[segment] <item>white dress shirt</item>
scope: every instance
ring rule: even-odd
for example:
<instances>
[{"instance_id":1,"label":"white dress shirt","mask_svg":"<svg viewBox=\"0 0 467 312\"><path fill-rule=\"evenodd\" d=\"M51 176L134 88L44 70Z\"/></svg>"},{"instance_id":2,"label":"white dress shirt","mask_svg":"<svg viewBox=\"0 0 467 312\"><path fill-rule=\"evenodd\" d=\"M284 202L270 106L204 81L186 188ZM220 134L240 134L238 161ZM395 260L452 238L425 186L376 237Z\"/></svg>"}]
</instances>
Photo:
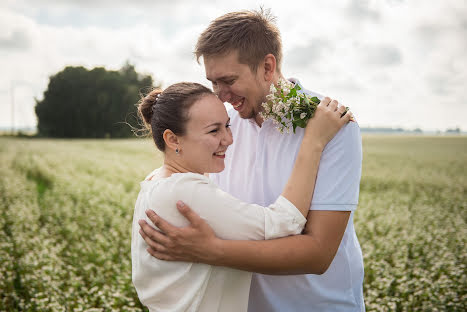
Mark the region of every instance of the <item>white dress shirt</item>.
<instances>
[{"instance_id":1,"label":"white dress shirt","mask_svg":"<svg viewBox=\"0 0 467 312\"><path fill-rule=\"evenodd\" d=\"M166 178L155 178L141 182L141 190L136 202L133 220L131 252L132 256L132 279L140 300L151 311L211 311L234 312L247 310L251 273L228 268L196 263L162 261L151 256L147 251L147 245L138 232L140 228L137 220L144 219L153 225L144 212L150 208L171 224L179 227L188 226L188 221L176 210L176 202L181 199L188 205L212 227L218 237L225 239L252 240L270 239L300 233L307 221L296 207L284 197L278 196L275 202L267 207L245 203L219 189L212 181L203 175L191 173L178 173Z\"/></svg>"},{"instance_id":2,"label":"white dress shirt","mask_svg":"<svg viewBox=\"0 0 467 312\"><path fill-rule=\"evenodd\" d=\"M364 311L363 290L363 258L353 223L354 212L358 202L362 157L360 131L357 122L351 122L340 130L337 134L326 146L321 157L312 203L310 210L351 211L350 219L335 257L327 271L321 275L303 275L277 276L254 274L249 297L249 312L290 311ZM260 128L252 119L242 119L235 110L230 110L231 126L234 142L226 152L226 169L222 172L210 176L220 188L234 196L248 202L266 206L273 202L281 192L291 173L305 130L297 127L296 134L281 134L270 120L264 122ZM322 97L306 90L302 87L301 91L314 96Z\"/></svg>"}]
</instances>

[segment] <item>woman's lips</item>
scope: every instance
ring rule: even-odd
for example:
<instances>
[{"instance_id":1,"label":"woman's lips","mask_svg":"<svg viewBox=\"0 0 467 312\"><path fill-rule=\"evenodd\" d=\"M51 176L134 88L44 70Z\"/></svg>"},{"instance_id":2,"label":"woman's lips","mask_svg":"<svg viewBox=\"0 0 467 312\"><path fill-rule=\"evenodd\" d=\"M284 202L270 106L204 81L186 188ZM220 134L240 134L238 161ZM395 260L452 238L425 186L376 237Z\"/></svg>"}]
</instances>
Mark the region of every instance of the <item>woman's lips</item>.
<instances>
[{"instance_id":1,"label":"woman's lips","mask_svg":"<svg viewBox=\"0 0 467 312\"><path fill-rule=\"evenodd\" d=\"M225 157L225 151L220 151L222 152L217 152L213 154L214 156L220 158L224 159Z\"/></svg>"}]
</instances>

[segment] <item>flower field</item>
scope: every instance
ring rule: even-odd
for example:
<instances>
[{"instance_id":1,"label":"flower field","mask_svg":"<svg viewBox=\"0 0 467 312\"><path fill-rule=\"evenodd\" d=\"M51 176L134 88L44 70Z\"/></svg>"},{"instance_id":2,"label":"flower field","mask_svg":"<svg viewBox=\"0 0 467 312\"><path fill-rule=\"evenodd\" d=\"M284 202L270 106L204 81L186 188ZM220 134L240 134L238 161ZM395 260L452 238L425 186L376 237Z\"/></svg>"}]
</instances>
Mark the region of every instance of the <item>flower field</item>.
<instances>
[{"instance_id":1,"label":"flower field","mask_svg":"<svg viewBox=\"0 0 467 312\"><path fill-rule=\"evenodd\" d=\"M130 237L134 203L139 189L139 182L153 169L159 166L162 158L150 140L51 140L8 138L0 138L0 311L143 311L131 282ZM365 298L368 311L467 311L467 225L467 137L434 137L364 136L363 172L359 205L355 218L357 233L363 250L365 266Z\"/></svg>"}]
</instances>

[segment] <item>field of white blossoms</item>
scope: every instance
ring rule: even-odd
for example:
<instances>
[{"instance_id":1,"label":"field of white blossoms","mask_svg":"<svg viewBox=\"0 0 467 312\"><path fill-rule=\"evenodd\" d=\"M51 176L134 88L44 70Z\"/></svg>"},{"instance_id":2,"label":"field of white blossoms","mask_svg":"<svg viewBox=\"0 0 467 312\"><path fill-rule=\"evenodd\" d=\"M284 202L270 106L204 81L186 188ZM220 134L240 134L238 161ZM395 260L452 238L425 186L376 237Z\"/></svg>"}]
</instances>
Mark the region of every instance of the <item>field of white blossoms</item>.
<instances>
[{"instance_id":1,"label":"field of white blossoms","mask_svg":"<svg viewBox=\"0 0 467 312\"><path fill-rule=\"evenodd\" d=\"M134 203L139 189L139 182L150 171L160 165L161 157L149 140L56 140L0 138L0 311L143 311L131 282L130 235ZM365 261L365 298L368 311L467 311L467 225L467 137L419 137L365 136L363 172L359 206L356 213L355 222Z\"/></svg>"}]
</instances>

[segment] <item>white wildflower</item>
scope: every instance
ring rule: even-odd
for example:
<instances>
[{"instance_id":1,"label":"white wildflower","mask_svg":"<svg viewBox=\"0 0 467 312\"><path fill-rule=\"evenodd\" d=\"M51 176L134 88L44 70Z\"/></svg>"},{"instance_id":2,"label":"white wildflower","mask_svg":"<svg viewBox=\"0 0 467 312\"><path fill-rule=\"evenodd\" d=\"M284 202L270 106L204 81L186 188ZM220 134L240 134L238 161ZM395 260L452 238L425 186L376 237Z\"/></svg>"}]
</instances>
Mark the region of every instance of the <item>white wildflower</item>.
<instances>
[{"instance_id":1,"label":"white wildflower","mask_svg":"<svg viewBox=\"0 0 467 312\"><path fill-rule=\"evenodd\" d=\"M266 97L266 102L262 104L263 110L260 116L265 120L269 119L273 120L274 124L279 131L290 133L291 128L295 134L295 127L304 127L304 124L301 120L307 121L309 118L313 117L316 106L320 101L302 93L298 93L301 87L283 79L279 79L276 85L271 84L270 89L270 93Z\"/></svg>"},{"instance_id":2,"label":"white wildflower","mask_svg":"<svg viewBox=\"0 0 467 312\"><path fill-rule=\"evenodd\" d=\"M274 94L278 91L277 90L274 85L275 84L271 84L270 89L270 93Z\"/></svg>"}]
</instances>

